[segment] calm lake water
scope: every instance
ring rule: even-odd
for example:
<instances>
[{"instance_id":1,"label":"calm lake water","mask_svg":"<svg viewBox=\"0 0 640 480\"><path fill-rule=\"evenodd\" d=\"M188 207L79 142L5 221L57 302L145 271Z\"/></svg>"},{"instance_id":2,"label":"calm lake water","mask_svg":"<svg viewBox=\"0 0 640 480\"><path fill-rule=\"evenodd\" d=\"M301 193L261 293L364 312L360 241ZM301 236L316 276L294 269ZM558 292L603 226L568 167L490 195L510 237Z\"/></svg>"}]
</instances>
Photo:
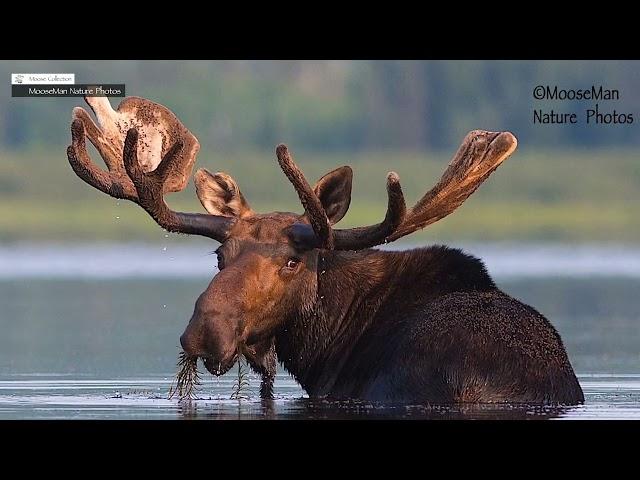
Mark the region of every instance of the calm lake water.
<instances>
[{"instance_id":1,"label":"calm lake water","mask_svg":"<svg viewBox=\"0 0 640 480\"><path fill-rule=\"evenodd\" d=\"M464 407L384 406L356 402L328 403L309 400L294 380L281 370L275 382L275 401L263 402L258 398L259 378L250 373L250 387L241 401L229 399L237 374L236 368L218 380L207 375L194 403L181 403L167 398L179 349L179 337L193 309L193 303L215 273L215 256L208 255L214 247L206 244L186 247L169 242L165 245L128 245L64 247L46 246L0 247L0 384L0 418L150 418L175 419L372 418L471 418L640 419L640 250L627 247L597 247L514 245L465 246L466 251L482 257L502 290L534 306L549 318L562 336L587 398L584 406L557 409L509 405Z\"/></svg>"}]
</instances>

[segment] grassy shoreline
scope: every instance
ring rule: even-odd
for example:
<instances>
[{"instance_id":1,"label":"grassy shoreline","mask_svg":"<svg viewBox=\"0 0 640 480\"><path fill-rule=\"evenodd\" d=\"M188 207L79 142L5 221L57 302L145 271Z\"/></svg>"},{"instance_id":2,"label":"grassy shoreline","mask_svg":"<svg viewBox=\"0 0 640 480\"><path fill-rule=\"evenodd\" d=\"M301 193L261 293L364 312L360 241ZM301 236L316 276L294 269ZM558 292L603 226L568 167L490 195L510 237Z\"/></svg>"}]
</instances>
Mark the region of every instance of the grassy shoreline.
<instances>
[{"instance_id":1,"label":"grassy shoreline","mask_svg":"<svg viewBox=\"0 0 640 480\"><path fill-rule=\"evenodd\" d=\"M545 151L541 152L523 150L517 153L503 166L455 213L413 236L411 241L513 241L640 242L640 225L637 207L640 203L640 160L634 150ZM165 235L140 208L125 201L118 201L96 191L78 179L69 168L62 148L0 153L0 242L43 241L162 241ZM340 165L349 164L354 168L353 199L348 213L339 227L376 223L383 217L386 206L384 186L386 171L393 170L399 173L408 203L412 203L436 182L450 158L449 154L437 152L363 152L355 154L326 154L296 152L296 158L311 180ZM231 154L201 152L197 166L226 171L236 178L248 200L257 211L286 210L302 210L293 190L279 170L270 153L249 151ZM168 197L168 203L177 210L202 211L191 184L185 191Z\"/></svg>"}]
</instances>

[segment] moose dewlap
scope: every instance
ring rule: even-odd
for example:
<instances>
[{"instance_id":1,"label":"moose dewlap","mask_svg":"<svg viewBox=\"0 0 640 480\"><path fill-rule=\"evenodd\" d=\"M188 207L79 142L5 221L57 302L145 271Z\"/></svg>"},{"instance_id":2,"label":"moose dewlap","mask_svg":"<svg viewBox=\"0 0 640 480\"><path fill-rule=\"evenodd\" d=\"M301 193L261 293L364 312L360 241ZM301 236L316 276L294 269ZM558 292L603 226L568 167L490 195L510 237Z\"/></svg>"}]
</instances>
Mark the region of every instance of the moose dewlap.
<instances>
[{"instance_id":1,"label":"moose dewlap","mask_svg":"<svg viewBox=\"0 0 640 480\"><path fill-rule=\"evenodd\" d=\"M196 301L193 314L180 340L184 352L179 379L192 379L198 358L212 375L225 374L242 354L263 379L262 396L271 396L277 360L285 367L311 396L363 399L390 402L446 403L455 402L510 402L576 404L585 400L558 333L543 315L498 289L480 260L453 248L435 246L399 252L379 251L371 247L398 239L452 214L515 150L517 143L512 133L475 130L467 135L438 183L412 207L407 209L397 173L387 175L387 212L379 224L349 229L334 229L350 207L353 170L346 165L324 175L312 188L284 144L276 148L277 161L298 194L304 210L302 214L279 212L257 214L249 205L235 180L225 173L200 170L195 174L197 195L208 213L173 212L164 201L164 194L185 189L200 146L197 140L167 108L141 98L129 97L114 111L107 100L86 99L98 119L99 127L84 109L75 109L71 127L72 143L67 152L71 167L81 179L105 193L137 203L165 230L208 237L221 243L217 251L219 272ZM105 162L107 172L94 164L86 151L85 136L94 144Z\"/></svg>"}]
</instances>

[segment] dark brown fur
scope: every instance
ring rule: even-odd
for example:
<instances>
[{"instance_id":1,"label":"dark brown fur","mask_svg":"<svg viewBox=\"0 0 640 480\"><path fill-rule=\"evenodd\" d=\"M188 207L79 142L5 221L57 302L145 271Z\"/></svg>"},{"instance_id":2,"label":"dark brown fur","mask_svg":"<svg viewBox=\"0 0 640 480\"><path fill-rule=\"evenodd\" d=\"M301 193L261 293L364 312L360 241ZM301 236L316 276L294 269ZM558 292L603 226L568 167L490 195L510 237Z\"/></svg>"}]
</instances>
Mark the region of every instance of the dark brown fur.
<instances>
[{"instance_id":1,"label":"dark brown fur","mask_svg":"<svg viewBox=\"0 0 640 480\"><path fill-rule=\"evenodd\" d=\"M551 324L536 311L498 290L480 261L457 250L436 246L404 252L383 252L372 250L351 253L320 251L317 299L313 305L290 305L293 311L276 335L276 347L279 359L311 396L428 403L471 402L526 402L572 404L584 402L584 398L559 336Z\"/></svg>"},{"instance_id":2,"label":"dark brown fur","mask_svg":"<svg viewBox=\"0 0 640 480\"><path fill-rule=\"evenodd\" d=\"M304 217L286 213L258 215L235 226L230 239L218 249L222 268L198 301L192 320L183 337L183 347L193 354L212 356L222 363L224 372L235 362L235 351L267 345L274 338L278 359L312 397L353 398L391 402L448 403L453 402L517 402L575 404L585 400L557 331L539 312L498 290L481 261L458 250L439 245L402 252L388 252L369 249L360 251L296 250L285 234L291 223L304 221ZM294 271L283 271L288 258L299 258L300 262ZM254 354L254 362L259 362L260 354Z\"/></svg>"}]
</instances>

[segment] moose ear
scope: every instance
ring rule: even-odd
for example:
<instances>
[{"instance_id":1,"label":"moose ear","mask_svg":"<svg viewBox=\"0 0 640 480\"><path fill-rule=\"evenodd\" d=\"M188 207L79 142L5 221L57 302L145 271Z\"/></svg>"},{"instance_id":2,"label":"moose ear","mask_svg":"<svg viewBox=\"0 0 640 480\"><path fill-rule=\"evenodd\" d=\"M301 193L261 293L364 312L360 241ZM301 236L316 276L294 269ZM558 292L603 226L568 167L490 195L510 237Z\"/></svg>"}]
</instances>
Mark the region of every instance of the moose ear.
<instances>
[{"instance_id":1,"label":"moose ear","mask_svg":"<svg viewBox=\"0 0 640 480\"><path fill-rule=\"evenodd\" d=\"M348 210L351 199L352 182L353 174L352 169L348 166L342 166L326 174L318 181L314 187L314 191L316 195L320 200L326 213L327 217L332 225L340 221Z\"/></svg>"},{"instance_id":2,"label":"moose ear","mask_svg":"<svg viewBox=\"0 0 640 480\"><path fill-rule=\"evenodd\" d=\"M194 176L194 180L197 195L201 203L208 213L215 215L219 215L233 217L247 217L253 215L254 213L244 198L236 182L228 175L221 172L211 173L206 169L198 169Z\"/></svg>"}]
</instances>

